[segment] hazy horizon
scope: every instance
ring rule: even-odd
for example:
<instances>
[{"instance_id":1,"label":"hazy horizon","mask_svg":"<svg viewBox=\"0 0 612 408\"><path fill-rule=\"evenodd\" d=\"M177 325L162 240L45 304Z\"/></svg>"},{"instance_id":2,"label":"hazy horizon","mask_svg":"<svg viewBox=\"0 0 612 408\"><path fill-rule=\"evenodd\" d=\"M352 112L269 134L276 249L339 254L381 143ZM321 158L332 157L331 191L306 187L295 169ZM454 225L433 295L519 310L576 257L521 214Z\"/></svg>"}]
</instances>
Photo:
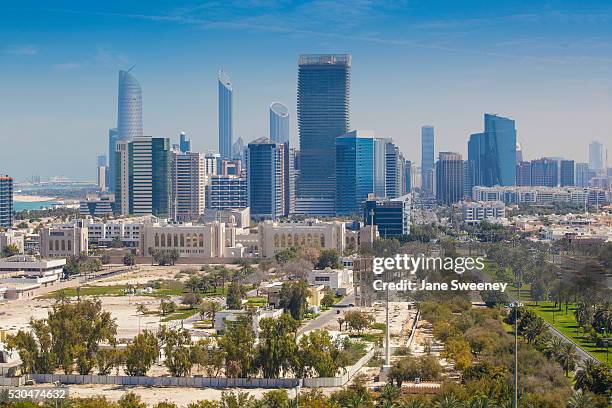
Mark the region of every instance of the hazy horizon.
<instances>
[{"instance_id":1,"label":"hazy horizon","mask_svg":"<svg viewBox=\"0 0 612 408\"><path fill-rule=\"evenodd\" d=\"M484 1L389 2L316 0L305 2L254 0L217 2L175 2L170 6L160 1L89 5L73 1L47 3L24 1L5 7L0 18L0 62L3 74L0 80L0 145L8 147L0 149L0 171L25 181L35 174L44 178L63 175L74 180L95 180L96 155L107 153L108 129L116 126L118 70L135 66L132 72L142 86L144 134L177 140L181 130L190 135L193 151L217 150L217 71L223 69L234 82L235 139L240 136L247 142L268 135L268 107L278 100L289 108L291 143L298 147L296 118L297 58L302 53L350 53L352 57L351 104L351 128L374 130L378 136L393 138L407 158L420 163L420 127L427 124L436 128L436 151L456 151L466 156L468 135L482 131L484 112L515 118L525 160L545 156L561 156L581 162L588 161L588 143L595 138L612 149L612 5L594 1L557 5L547 2L512 2L499 5Z\"/></svg>"}]
</instances>

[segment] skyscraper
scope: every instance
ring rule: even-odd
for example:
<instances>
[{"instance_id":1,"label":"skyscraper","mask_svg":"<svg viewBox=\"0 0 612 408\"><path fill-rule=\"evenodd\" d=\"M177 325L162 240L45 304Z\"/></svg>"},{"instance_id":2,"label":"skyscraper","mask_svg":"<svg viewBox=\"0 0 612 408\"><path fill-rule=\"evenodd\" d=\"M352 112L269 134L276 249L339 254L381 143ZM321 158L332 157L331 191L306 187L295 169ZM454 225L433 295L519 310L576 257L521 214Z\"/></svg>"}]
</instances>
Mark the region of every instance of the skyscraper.
<instances>
[{"instance_id":1,"label":"skyscraper","mask_svg":"<svg viewBox=\"0 0 612 408\"><path fill-rule=\"evenodd\" d=\"M515 121L511 119L491 114L485 114L484 119L485 151L484 156L482 180L482 185L487 186L492 186L496 185L505 186L511 186L516 184L516 134Z\"/></svg>"},{"instance_id":2,"label":"skyscraper","mask_svg":"<svg viewBox=\"0 0 612 408\"><path fill-rule=\"evenodd\" d=\"M7 175L5 176L0 176L0 227L8 229L12 227L13 208L13 179Z\"/></svg>"},{"instance_id":3,"label":"skyscraper","mask_svg":"<svg viewBox=\"0 0 612 408\"><path fill-rule=\"evenodd\" d=\"M517 142L516 147L516 162L517 164L523 161L522 143Z\"/></svg>"},{"instance_id":4,"label":"skyscraper","mask_svg":"<svg viewBox=\"0 0 612 408\"><path fill-rule=\"evenodd\" d=\"M367 199L368 195L374 191L375 148L375 137L372 131L355 130L336 138L336 215L350 215L359 213L361 209L361 203Z\"/></svg>"},{"instance_id":5,"label":"skyscraper","mask_svg":"<svg viewBox=\"0 0 612 408\"><path fill-rule=\"evenodd\" d=\"M172 214L174 219L178 221L184 221L196 219L204 213L205 203L205 188L206 184L205 165L204 155L202 153L188 152L175 152L172 153L172 182L173 200L172 205L173 209Z\"/></svg>"},{"instance_id":6,"label":"skyscraper","mask_svg":"<svg viewBox=\"0 0 612 408\"><path fill-rule=\"evenodd\" d=\"M560 177L559 182L560 186L575 186L575 165L573 160L560 160Z\"/></svg>"},{"instance_id":7,"label":"skyscraper","mask_svg":"<svg viewBox=\"0 0 612 408\"><path fill-rule=\"evenodd\" d=\"M575 168L575 186L580 187L588 187L589 183L589 163L576 163Z\"/></svg>"},{"instance_id":8,"label":"skyscraper","mask_svg":"<svg viewBox=\"0 0 612 408\"><path fill-rule=\"evenodd\" d=\"M119 140L116 145L115 170L116 175L115 188L115 199L118 207L118 211L122 214L143 215L154 215L160 217L170 217L172 202L172 178L170 142L168 138L154 138L147 136L139 136L130 141L126 140Z\"/></svg>"},{"instance_id":9,"label":"skyscraper","mask_svg":"<svg viewBox=\"0 0 612 408\"><path fill-rule=\"evenodd\" d=\"M247 162L248 168L247 172L249 205L252 217L262 219L275 219L285 214L285 183L286 172L284 167L286 162L284 150L285 144L274 142L267 138L260 138L248 144L247 151Z\"/></svg>"},{"instance_id":10,"label":"skyscraper","mask_svg":"<svg viewBox=\"0 0 612 408\"><path fill-rule=\"evenodd\" d=\"M436 198L439 203L448 205L458 202L463 198L464 188L464 166L461 154L452 152L440 152L435 171L436 179Z\"/></svg>"},{"instance_id":11,"label":"skyscraper","mask_svg":"<svg viewBox=\"0 0 612 408\"><path fill-rule=\"evenodd\" d=\"M232 159L233 128L233 86L230 77L221 70L218 75L218 119L219 135L218 146L221 159Z\"/></svg>"},{"instance_id":12,"label":"skyscraper","mask_svg":"<svg viewBox=\"0 0 612 408\"><path fill-rule=\"evenodd\" d=\"M302 55L299 59L297 99L297 107L300 149L300 176L298 192L300 198L316 200L320 209L328 204L332 210L335 197L335 141L336 137L346 134L350 127L349 100L350 93L351 55L340 54L338 55Z\"/></svg>"},{"instance_id":13,"label":"skyscraper","mask_svg":"<svg viewBox=\"0 0 612 408\"><path fill-rule=\"evenodd\" d=\"M181 132L180 135L179 144L179 148L182 153L190 152L191 150L191 141L188 137L185 132Z\"/></svg>"},{"instance_id":14,"label":"skyscraper","mask_svg":"<svg viewBox=\"0 0 612 408\"><path fill-rule=\"evenodd\" d=\"M485 149L485 137L484 133L475 133L470 136L468 143L468 158L466 168L467 166L468 186L468 190L471 191L474 186L481 186L483 182L482 178L483 174L483 169Z\"/></svg>"},{"instance_id":15,"label":"skyscraper","mask_svg":"<svg viewBox=\"0 0 612 408\"><path fill-rule=\"evenodd\" d=\"M391 199L404 195L405 190L404 181L405 174L404 173L405 160L399 149L394 143L390 141L386 143L385 172L385 197Z\"/></svg>"},{"instance_id":16,"label":"skyscraper","mask_svg":"<svg viewBox=\"0 0 612 408\"><path fill-rule=\"evenodd\" d=\"M422 150L421 161L421 171L422 189L426 191L433 192L433 181L434 159L435 144L434 127L427 125L422 127L421 132L421 146Z\"/></svg>"},{"instance_id":17,"label":"skyscraper","mask_svg":"<svg viewBox=\"0 0 612 408\"><path fill-rule=\"evenodd\" d=\"M558 161L550 158L543 158L531 161L531 186L539 186L558 187L558 171L559 173Z\"/></svg>"},{"instance_id":18,"label":"skyscraper","mask_svg":"<svg viewBox=\"0 0 612 408\"><path fill-rule=\"evenodd\" d=\"M373 149L374 158L373 164L374 168L373 172L373 186L370 193L374 193L375 196L379 198L385 198L387 194L386 187L387 169L386 164L387 144L391 142L391 139L381 138L374 138L373 145ZM361 134L365 134L363 130Z\"/></svg>"},{"instance_id":19,"label":"skyscraper","mask_svg":"<svg viewBox=\"0 0 612 408\"><path fill-rule=\"evenodd\" d=\"M130 73L131 69L127 71L119 70L118 98L118 113L117 130L119 139L126 140L130 140L136 137L143 135L142 108L142 97L141 88L135 77Z\"/></svg>"},{"instance_id":20,"label":"skyscraper","mask_svg":"<svg viewBox=\"0 0 612 408\"><path fill-rule=\"evenodd\" d=\"M520 161L516 166L516 186L531 186L532 184L531 172L532 172L531 166L531 162L527 161Z\"/></svg>"},{"instance_id":21,"label":"skyscraper","mask_svg":"<svg viewBox=\"0 0 612 408\"><path fill-rule=\"evenodd\" d=\"M115 192L115 183L117 178L116 171L116 165L115 161L116 155L116 144L119 139L119 134L117 128L110 128L108 138L108 160L107 183L107 187L110 192Z\"/></svg>"},{"instance_id":22,"label":"skyscraper","mask_svg":"<svg viewBox=\"0 0 612 408\"><path fill-rule=\"evenodd\" d=\"M589 145L589 166L592 171L596 173L601 173L604 169L604 149L603 144L596 140L593 140Z\"/></svg>"},{"instance_id":23,"label":"skyscraper","mask_svg":"<svg viewBox=\"0 0 612 408\"><path fill-rule=\"evenodd\" d=\"M289 111L287 107L281 103L275 102L270 105L269 114L270 139L275 142L289 144Z\"/></svg>"}]
</instances>

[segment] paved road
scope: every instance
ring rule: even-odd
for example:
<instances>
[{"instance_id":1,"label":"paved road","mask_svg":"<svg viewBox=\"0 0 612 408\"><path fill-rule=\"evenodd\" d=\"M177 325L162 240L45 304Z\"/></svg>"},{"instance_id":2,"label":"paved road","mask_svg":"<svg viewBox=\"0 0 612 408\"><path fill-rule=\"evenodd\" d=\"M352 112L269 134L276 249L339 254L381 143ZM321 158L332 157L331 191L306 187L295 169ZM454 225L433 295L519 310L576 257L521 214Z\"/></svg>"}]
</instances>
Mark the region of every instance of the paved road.
<instances>
[{"instance_id":1,"label":"paved road","mask_svg":"<svg viewBox=\"0 0 612 408\"><path fill-rule=\"evenodd\" d=\"M326 325L331 321L334 321L343 314L343 312L351 309L348 307L333 307L328 310L323 312L316 318L310 321L305 325L298 329L298 335L310 331L323 328ZM347 306L355 301L354 293L351 293L336 305L343 305ZM340 314L336 313L340 309Z\"/></svg>"}]
</instances>

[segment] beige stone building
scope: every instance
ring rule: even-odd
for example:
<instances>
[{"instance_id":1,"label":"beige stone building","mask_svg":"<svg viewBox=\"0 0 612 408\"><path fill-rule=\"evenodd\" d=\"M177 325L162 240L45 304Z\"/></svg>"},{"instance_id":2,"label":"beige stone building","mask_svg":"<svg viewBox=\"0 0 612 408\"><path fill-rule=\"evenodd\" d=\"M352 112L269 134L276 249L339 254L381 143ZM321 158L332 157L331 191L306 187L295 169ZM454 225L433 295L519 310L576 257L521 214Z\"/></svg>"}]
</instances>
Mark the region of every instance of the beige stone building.
<instances>
[{"instance_id":1,"label":"beige stone building","mask_svg":"<svg viewBox=\"0 0 612 408\"><path fill-rule=\"evenodd\" d=\"M40 233L40 253L43 258L51 258L77 256L82 253L87 253L89 248L88 233L88 228L84 226L83 227L63 226L56 226L52 227L43 228Z\"/></svg>"},{"instance_id":2,"label":"beige stone building","mask_svg":"<svg viewBox=\"0 0 612 408\"><path fill-rule=\"evenodd\" d=\"M265 257L272 257L278 252L291 247L312 246L320 248L335 249L342 255L346 246L346 231L345 224L337 221L329 222L324 222L317 220L306 220L305 222L295 223L283 223L268 221L260 223L258 228L260 256Z\"/></svg>"},{"instance_id":3,"label":"beige stone building","mask_svg":"<svg viewBox=\"0 0 612 408\"><path fill-rule=\"evenodd\" d=\"M166 251L177 250L180 257L207 258L242 257L242 248L235 246L235 228L220 222L212 222L203 225L183 224L152 223L144 224L141 229L140 252L142 256L147 256L151 250Z\"/></svg>"}]
</instances>

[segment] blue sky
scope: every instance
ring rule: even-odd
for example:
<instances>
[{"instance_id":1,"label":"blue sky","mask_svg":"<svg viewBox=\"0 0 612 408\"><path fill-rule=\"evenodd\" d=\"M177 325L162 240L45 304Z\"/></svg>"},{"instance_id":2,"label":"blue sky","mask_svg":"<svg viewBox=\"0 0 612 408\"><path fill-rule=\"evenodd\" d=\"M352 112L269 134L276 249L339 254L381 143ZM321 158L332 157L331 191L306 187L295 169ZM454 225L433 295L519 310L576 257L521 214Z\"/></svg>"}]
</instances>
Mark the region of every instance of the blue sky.
<instances>
[{"instance_id":1,"label":"blue sky","mask_svg":"<svg viewBox=\"0 0 612 408\"><path fill-rule=\"evenodd\" d=\"M351 98L351 127L375 130L378 136L392 137L409 159L420 161L420 126L430 123L436 127L437 149L465 153L468 135L482 129L484 111L514 117L526 157L562 156L585 162L588 142L595 137L612 148L612 6L609 2L569 1L419 1L317 0L297 2L277 0L83 2L79 1L2 1L0 17L0 171L24 179L36 174L45 177L61 174L77 180L94 180L96 155L106 150L108 128L116 125L117 71L135 65L133 72L143 88L143 117L145 134L176 138L182 130L190 134L194 150L217 150L217 102L216 73L221 68L231 76L235 90L235 135L249 141L268 134L268 105L277 100L290 107L292 140L297 146L297 128L295 120L297 61L299 53L352 53L353 59Z\"/></svg>"}]
</instances>

